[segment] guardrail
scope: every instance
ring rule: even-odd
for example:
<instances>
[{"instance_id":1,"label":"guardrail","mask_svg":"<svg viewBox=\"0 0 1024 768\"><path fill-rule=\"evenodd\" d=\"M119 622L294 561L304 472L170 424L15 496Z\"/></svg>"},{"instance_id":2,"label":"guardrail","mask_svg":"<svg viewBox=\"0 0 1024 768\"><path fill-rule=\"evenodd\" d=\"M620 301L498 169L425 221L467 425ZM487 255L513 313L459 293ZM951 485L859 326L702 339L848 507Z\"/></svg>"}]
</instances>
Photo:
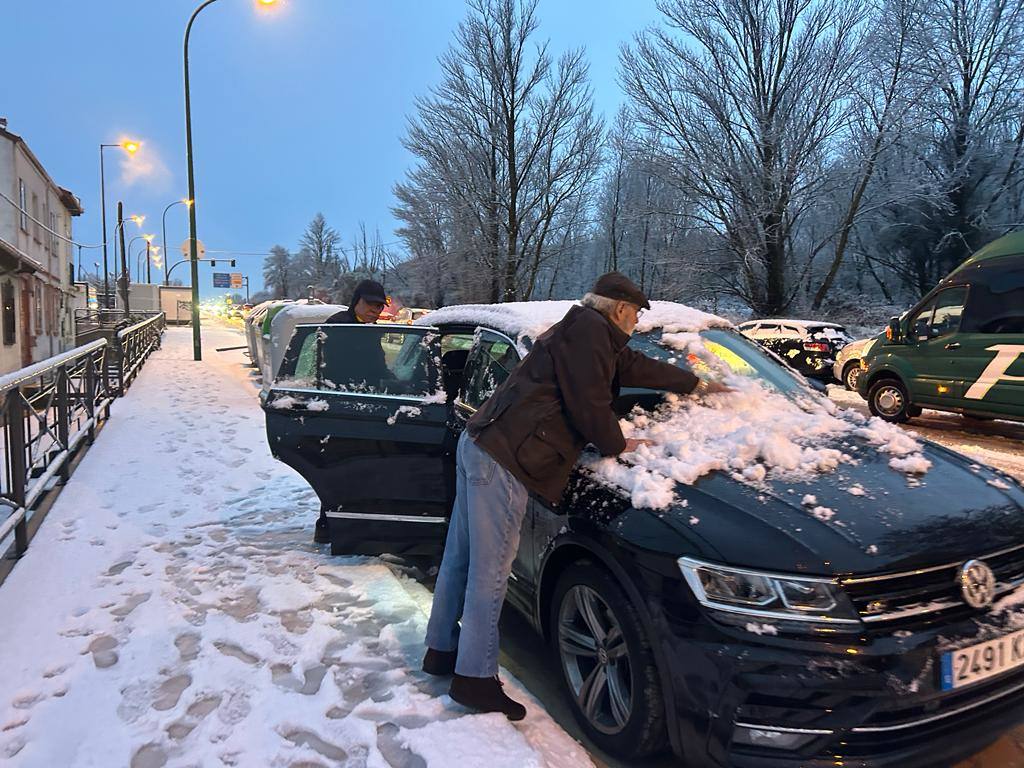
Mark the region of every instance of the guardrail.
<instances>
[{"instance_id":1,"label":"guardrail","mask_svg":"<svg viewBox=\"0 0 1024 768\"><path fill-rule=\"evenodd\" d=\"M4 543L13 531L15 555L20 557L28 547L28 520L30 512L46 492L70 479L70 462L82 445L93 441L98 427L109 418L111 404L116 397L124 395L148 355L159 346L164 323L163 313L117 332L114 341L99 339L0 378L0 423L3 429L0 450L5 470L0 479L0 508L7 507L10 512L0 522L0 554L6 549Z\"/></svg>"}]
</instances>

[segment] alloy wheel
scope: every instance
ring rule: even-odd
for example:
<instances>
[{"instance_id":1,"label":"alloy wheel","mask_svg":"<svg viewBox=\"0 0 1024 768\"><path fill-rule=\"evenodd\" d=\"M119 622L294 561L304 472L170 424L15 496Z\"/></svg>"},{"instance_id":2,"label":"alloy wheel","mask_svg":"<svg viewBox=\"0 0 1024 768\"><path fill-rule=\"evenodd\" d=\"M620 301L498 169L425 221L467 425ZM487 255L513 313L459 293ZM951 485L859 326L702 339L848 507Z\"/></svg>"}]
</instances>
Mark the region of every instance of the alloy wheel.
<instances>
[{"instance_id":1,"label":"alloy wheel","mask_svg":"<svg viewBox=\"0 0 1024 768\"><path fill-rule=\"evenodd\" d=\"M559 610L558 625L559 652L565 674L580 710L595 729L610 736L620 733L629 721L633 707L633 677L628 647L618 619L598 592L585 585L576 585L566 592Z\"/></svg>"}]
</instances>

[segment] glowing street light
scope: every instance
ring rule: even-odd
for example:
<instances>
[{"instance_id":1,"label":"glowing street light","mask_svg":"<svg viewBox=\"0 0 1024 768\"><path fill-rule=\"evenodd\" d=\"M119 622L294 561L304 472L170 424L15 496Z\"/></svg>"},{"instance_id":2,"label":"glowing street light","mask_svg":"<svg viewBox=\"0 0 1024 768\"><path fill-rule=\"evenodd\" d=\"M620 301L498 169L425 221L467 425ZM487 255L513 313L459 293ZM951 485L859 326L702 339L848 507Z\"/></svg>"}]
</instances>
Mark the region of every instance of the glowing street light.
<instances>
[{"instance_id":1,"label":"glowing street light","mask_svg":"<svg viewBox=\"0 0 1024 768\"><path fill-rule=\"evenodd\" d=\"M191 319L193 335L194 361L200 361L202 357L199 309L199 264L197 228L196 224L195 189L191 119L189 63L189 41L192 27L199 13L217 0L204 0L193 12L186 26L183 49L184 77L184 111L186 135L186 159L188 178L188 199L194 202L189 206L189 254L191 265L191 296L192 300ZM275 4L278 0L258 0L258 5L265 7Z\"/></svg>"},{"instance_id":2,"label":"glowing street light","mask_svg":"<svg viewBox=\"0 0 1024 768\"><path fill-rule=\"evenodd\" d=\"M190 209L194 202L191 198L184 198L179 200L174 201L167 205L163 211L162 218L162 247L165 253L167 252L166 221L166 216L169 210L176 205L184 205ZM164 285L169 287L169 279L166 268L165 271ZM162 264L157 263L158 268L162 268Z\"/></svg>"},{"instance_id":3,"label":"glowing street light","mask_svg":"<svg viewBox=\"0 0 1024 768\"><path fill-rule=\"evenodd\" d=\"M102 239L104 256L103 265L104 287L104 301L109 303L110 295L106 220L105 199L105 179L104 156L103 149L108 148L120 148L128 152L129 156L133 156L140 146L140 142L134 140L126 139L119 143L101 143L99 147L101 171L101 195Z\"/></svg>"}]
</instances>

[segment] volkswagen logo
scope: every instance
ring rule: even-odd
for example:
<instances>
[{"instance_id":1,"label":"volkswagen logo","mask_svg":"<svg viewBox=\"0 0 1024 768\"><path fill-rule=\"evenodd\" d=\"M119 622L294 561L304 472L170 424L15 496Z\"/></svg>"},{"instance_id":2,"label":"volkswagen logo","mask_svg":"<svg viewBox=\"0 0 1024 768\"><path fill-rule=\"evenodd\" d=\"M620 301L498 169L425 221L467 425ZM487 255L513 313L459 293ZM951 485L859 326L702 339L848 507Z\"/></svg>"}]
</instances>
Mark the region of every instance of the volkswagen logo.
<instances>
[{"instance_id":1,"label":"volkswagen logo","mask_svg":"<svg viewBox=\"0 0 1024 768\"><path fill-rule=\"evenodd\" d=\"M994 573L988 565L978 560L972 560L965 563L961 568L959 574L959 581L962 594L966 603L973 608L982 608L991 604L995 595L996 582Z\"/></svg>"}]
</instances>

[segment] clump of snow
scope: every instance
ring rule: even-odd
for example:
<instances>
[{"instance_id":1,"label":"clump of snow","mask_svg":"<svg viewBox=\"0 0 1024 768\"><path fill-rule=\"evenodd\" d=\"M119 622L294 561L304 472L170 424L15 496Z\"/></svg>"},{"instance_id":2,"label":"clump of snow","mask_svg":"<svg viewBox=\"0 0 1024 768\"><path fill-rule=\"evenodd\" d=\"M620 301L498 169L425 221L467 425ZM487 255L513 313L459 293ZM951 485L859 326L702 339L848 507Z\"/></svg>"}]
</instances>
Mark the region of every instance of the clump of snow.
<instances>
[{"instance_id":1,"label":"clump of snow","mask_svg":"<svg viewBox=\"0 0 1024 768\"><path fill-rule=\"evenodd\" d=\"M778 630L776 626L765 623L760 623L750 622L745 625L745 629L750 632L759 636L767 635L770 636L777 636Z\"/></svg>"},{"instance_id":2,"label":"clump of snow","mask_svg":"<svg viewBox=\"0 0 1024 768\"><path fill-rule=\"evenodd\" d=\"M420 416L422 412L419 407L403 405L399 407L396 411L387 418L387 424L391 426L395 424L399 416L403 415L407 415L411 417L416 417Z\"/></svg>"},{"instance_id":3,"label":"clump of snow","mask_svg":"<svg viewBox=\"0 0 1024 768\"><path fill-rule=\"evenodd\" d=\"M866 496L866 491L860 484L856 484L846 489L846 492L854 496Z\"/></svg>"},{"instance_id":4,"label":"clump of snow","mask_svg":"<svg viewBox=\"0 0 1024 768\"><path fill-rule=\"evenodd\" d=\"M927 459L921 454L913 454L905 457L895 457L890 460L889 466L896 470L909 474L924 474L931 468L931 461Z\"/></svg>"},{"instance_id":5,"label":"clump of snow","mask_svg":"<svg viewBox=\"0 0 1024 768\"><path fill-rule=\"evenodd\" d=\"M877 545L871 544L873 545L868 546L866 552L869 554L874 555L878 553L878 549Z\"/></svg>"},{"instance_id":6,"label":"clump of snow","mask_svg":"<svg viewBox=\"0 0 1024 768\"><path fill-rule=\"evenodd\" d=\"M811 510L811 514L817 519L823 522L828 522L834 517L835 513L831 508L823 506L816 506Z\"/></svg>"},{"instance_id":7,"label":"clump of snow","mask_svg":"<svg viewBox=\"0 0 1024 768\"><path fill-rule=\"evenodd\" d=\"M328 401L319 398L315 398L306 402L306 408L308 411L321 412L329 410L329 405Z\"/></svg>"},{"instance_id":8,"label":"clump of snow","mask_svg":"<svg viewBox=\"0 0 1024 768\"><path fill-rule=\"evenodd\" d=\"M996 478L998 479L991 479L987 481L987 484L1001 490L1011 490L1011 486L1003 480Z\"/></svg>"},{"instance_id":9,"label":"clump of snow","mask_svg":"<svg viewBox=\"0 0 1024 768\"><path fill-rule=\"evenodd\" d=\"M289 395L285 395L276 398L270 405L271 408L283 410L288 410L294 408L294 406L300 403L301 401L294 397Z\"/></svg>"},{"instance_id":10,"label":"clump of snow","mask_svg":"<svg viewBox=\"0 0 1024 768\"><path fill-rule=\"evenodd\" d=\"M697 525L700 521L698 517L690 515L689 520L689 524L692 526Z\"/></svg>"},{"instance_id":11,"label":"clump of snow","mask_svg":"<svg viewBox=\"0 0 1024 768\"><path fill-rule=\"evenodd\" d=\"M817 496L810 494L806 494L803 498L801 503L805 506L817 506Z\"/></svg>"}]
</instances>

